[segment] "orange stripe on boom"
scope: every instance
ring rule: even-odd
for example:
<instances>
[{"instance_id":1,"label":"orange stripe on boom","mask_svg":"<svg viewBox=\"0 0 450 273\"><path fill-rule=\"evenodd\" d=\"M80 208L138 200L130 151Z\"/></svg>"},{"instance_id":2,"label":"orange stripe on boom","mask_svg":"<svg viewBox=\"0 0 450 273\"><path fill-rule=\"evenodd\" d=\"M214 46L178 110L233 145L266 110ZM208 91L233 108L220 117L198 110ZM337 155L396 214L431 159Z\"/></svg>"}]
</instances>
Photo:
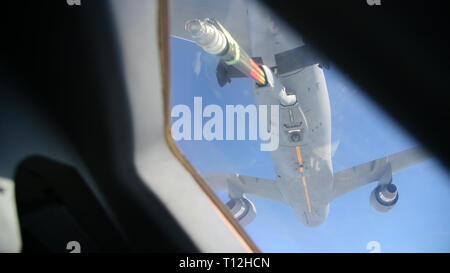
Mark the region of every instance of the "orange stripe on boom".
<instances>
[{"instance_id":1,"label":"orange stripe on boom","mask_svg":"<svg viewBox=\"0 0 450 273\"><path fill-rule=\"evenodd\" d=\"M256 71L252 69L250 73L250 76L254 79L259 83L263 85L265 84L265 79L260 75L259 75L255 72Z\"/></svg>"},{"instance_id":2,"label":"orange stripe on boom","mask_svg":"<svg viewBox=\"0 0 450 273\"><path fill-rule=\"evenodd\" d=\"M250 57L250 62L253 69L255 69L258 73L262 75L264 74L262 70L259 66L260 65L257 65Z\"/></svg>"}]
</instances>

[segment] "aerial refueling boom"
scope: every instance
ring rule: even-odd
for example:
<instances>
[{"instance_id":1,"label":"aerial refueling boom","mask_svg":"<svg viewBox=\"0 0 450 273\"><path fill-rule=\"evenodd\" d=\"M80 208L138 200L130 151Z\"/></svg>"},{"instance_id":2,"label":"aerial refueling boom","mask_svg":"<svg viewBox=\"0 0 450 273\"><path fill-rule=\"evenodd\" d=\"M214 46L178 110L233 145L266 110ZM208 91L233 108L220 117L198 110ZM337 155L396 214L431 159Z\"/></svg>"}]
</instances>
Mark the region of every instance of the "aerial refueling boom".
<instances>
[{"instance_id":1,"label":"aerial refueling boom","mask_svg":"<svg viewBox=\"0 0 450 273\"><path fill-rule=\"evenodd\" d=\"M222 25L217 20L207 18L203 20L195 19L187 21L184 28L191 34L193 40L208 53L218 56L229 66L233 66L245 75L253 80L260 86L265 86L267 82L266 76L263 69L251 58L248 55L239 45Z\"/></svg>"}]
</instances>

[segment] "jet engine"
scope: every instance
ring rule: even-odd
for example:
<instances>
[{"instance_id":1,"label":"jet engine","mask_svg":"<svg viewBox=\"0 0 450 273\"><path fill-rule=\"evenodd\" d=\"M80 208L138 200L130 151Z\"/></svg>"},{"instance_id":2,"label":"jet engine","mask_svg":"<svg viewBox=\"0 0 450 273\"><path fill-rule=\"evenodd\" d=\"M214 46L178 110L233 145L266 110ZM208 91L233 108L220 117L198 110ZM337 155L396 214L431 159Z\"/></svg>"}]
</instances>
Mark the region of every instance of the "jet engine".
<instances>
[{"instance_id":1,"label":"jet engine","mask_svg":"<svg viewBox=\"0 0 450 273\"><path fill-rule=\"evenodd\" d=\"M394 184L390 183L388 184L379 184L372 192L370 196L370 203L373 208L378 212L385 213L389 211L397 204L399 196L397 188Z\"/></svg>"},{"instance_id":2,"label":"jet engine","mask_svg":"<svg viewBox=\"0 0 450 273\"><path fill-rule=\"evenodd\" d=\"M256 210L254 204L248 199L244 196L243 197L234 199L232 199L226 203L226 204L234 218L243 226L245 226L252 222L253 220L256 216Z\"/></svg>"}]
</instances>

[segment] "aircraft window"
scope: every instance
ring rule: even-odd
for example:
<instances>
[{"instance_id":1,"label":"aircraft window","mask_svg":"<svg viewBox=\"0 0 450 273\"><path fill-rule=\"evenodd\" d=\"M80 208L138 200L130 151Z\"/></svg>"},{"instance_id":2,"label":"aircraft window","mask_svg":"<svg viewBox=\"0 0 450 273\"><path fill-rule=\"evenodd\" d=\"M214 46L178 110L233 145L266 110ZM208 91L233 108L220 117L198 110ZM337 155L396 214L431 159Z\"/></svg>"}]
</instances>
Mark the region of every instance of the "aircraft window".
<instances>
[{"instance_id":1,"label":"aircraft window","mask_svg":"<svg viewBox=\"0 0 450 273\"><path fill-rule=\"evenodd\" d=\"M313 48L256 1L232 1L172 0L171 5L171 134L179 149L200 174L262 251L273 252L450 252L450 220L445 216L450 207L450 176L435 158L431 155L395 121L366 96L362 90Z\"/></svg>"}]
</instances>

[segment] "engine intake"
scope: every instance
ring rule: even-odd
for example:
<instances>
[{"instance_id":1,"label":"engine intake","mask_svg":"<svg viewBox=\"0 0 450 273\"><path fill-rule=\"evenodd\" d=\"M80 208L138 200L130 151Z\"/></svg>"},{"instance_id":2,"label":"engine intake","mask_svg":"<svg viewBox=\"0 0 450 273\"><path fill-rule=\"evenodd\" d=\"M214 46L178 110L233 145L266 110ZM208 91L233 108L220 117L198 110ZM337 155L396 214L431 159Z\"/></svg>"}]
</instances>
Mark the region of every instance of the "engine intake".
<instances>
[{"instance_id":1,"label":"engine intake","mask_svg":"<svg viewBox=\"0 0 450 273\"><path fill-rule=\"evenodd\" d=\"M245 197L241 197L243 198L232 199L226 203L226 204L234 218L243 226L245 226L252 222L256 216L256 210L254 205L250 200Z\"/></svg>"},{"instance_id":2,"label":"engine intake","mask_svg":"<svg viewBox=\"0 0 450 273\"><path fill-rule=\"evenodd\" d=\"M385 213L391 210L397 204L399 196L397 188L394 184L391 183L387 184L382 184L377 186L372 192L370 196L370 202L372 207L378 212Z\"/></svg>"}]
</instances>

